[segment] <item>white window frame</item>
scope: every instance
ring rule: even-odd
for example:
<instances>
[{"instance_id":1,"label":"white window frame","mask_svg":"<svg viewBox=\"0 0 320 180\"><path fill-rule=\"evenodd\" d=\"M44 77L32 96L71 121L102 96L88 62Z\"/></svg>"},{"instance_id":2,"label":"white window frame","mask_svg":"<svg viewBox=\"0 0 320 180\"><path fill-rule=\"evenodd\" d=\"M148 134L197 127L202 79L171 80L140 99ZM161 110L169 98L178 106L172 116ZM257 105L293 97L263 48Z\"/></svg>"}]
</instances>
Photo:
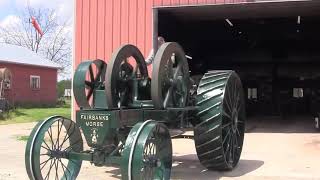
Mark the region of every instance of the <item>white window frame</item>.
<instances>
[{"instance_id":1,"label":"white window frame","mask_svg":"<svg viewBox=\"0 0 320 180\"><path fill-rule=\"evenodd\" d=\"M40 76L36 75L30 75L30 88L36 90L40 89L41 85L40 81L41 82ZM32 79L35 78L39 79L39 87L34 88L32 85Z\"/></svg>"}]
</instances>

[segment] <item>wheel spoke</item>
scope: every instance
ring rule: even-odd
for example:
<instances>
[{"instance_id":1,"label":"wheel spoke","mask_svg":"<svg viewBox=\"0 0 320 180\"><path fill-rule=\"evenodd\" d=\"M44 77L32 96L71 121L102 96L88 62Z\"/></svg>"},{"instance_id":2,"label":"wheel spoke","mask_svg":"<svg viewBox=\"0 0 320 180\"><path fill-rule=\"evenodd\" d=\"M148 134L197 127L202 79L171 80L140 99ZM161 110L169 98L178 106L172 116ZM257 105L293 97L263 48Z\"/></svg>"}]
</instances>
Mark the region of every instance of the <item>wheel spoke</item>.
<instances>
[{"instance_id":1,"label":"wheel spoke","mask_svg":"<svg viewBox=\"0 0 320 180\"><path fill-rule=\"evenodd\" d=\"M89 70L90 78L91 82L94 82L94 75L92 65L89 66Z\"/></svg>"},{"instance_id":2,"label":"wheel spoke","mask_svg":"<svg viewBox=\"0 0 320 180\"><path fill-rule=\"evenodd\" d=\"M87 95L87 100L88 102L93 94L93 90L95 89L91 88L90 89Z\"/></svg>"},{"instance_id":3,"label":"wheel spoke","mask_svg":"<svg viewBox=\"0 0 320 180\"><path fill-rule=\"evenodd\" d=\"M56 171L55 176L56 174L55 179L58 180L59 180L58 169L58 161L55 162L55 169L56 169L55 173Z\"/></svg>"},{"instance_id":4,"label":"wheel spoke","mask_svg":"<svg viewBox=\"0 0 320 180\"><path fill-rule=\"evenodd\" d=\"M222 114L226 117L231 121L232 121L231 115L229 114L223 109L222 112Z\"/></svg>"},{"instance_id":5,"label":"wheel spoke","mask_svg":"<svg viewBox=\"0 0 320 180\"><path fill-rule=\"evenodd\" d=\"M230 86L225 85L227 86L225 92L227 94L226 99L226 105L230 113L232 113L232 102L231 95L229 94L231 94L230 90Z\"/></svg>"},{"instance_id":6,"label":"wheel spoke","mask_svg":"<svg viewBox=\"0 0 320 180\"><path fill-rule=\"evenodd\" d=\"M54 146L56 150L59 146L60 130L62 129L63 123L61 123L61 128L60 125L60 120L58 120L58 133L56 141L54 145Z\"/></svg>"},{"instance_id":7,"label":"wheel spoke","mask_svg":"<svg viewBox=\"0 0 320 180\"><path fill-rule=\"evenodd\" d=\"M222 127L222 129L229 128L230 128L231 124L232 125L231 121L230 123L224 124ZM229 130L230 130L231 129L229 129Z\"/></svg>"},{"instance_id":8,"label":"wheel spoke","mask_svg":"<svg viewBox=\"0 0 320 180\"><path fill-rule=\"evenodd\" d=\"M73 143L68 147L63 150L64 151L69 150L73 148L73 146L77 145L80 141L81 143L81 139L79 139Z\"/></svg>"},{"instance_id":9,"label":"wheel spoke","mask_svg":"<svg viewBox=\"0 0 320 180\"><path fill-rule=\"evenodd\" d=\"M223 144L224 144L227 138L230 134L231 133L231 129L230 128L227 132L227 133L224 138L223 140Z\"/></svg>"},{"instance_id":10,"label":"wheel spoke","mask_svg":"<svg viewBox=\"0 0 320 180\"><path fill-rule=\"evenodd\" d=\"M169 99L171 99L173 88L171 87L173 86L169 87L168 92L166 94L164 101L164 107L167 107L169 102Z\"/></svg>"},{"instance_id":11,"label":"wheel spoke","mask_svg":"<svg viewBox=\"0 0 320 180\"><path fill-rule=\"evenodd\" d=\"M52 149L54 149L54 142L52 136L52 130L51 125L48 131L47 131L49 135L51 142ZM45 139L44 138L44 140L45 140Z\"/></svg>"},{"instance_id":12,"label":"wheel spoke","mask_svg":"<svg viewBox=\"0 0 320 180\"><path fill-rule=\"evenodd\" d=\"M46 149L50 151L51 150L49 146L46 142L44 138L43 143L48 147L44 149Z\"/></svg>"},{"instance_id":13,"label":"wheel spoke","mask_svg":"<svg viewBox=\"0 0 320 180\"><path fill-rule=\"evenodd\" d=\"M63 145L69 138L69 136L70 136L74 133L76 129L76 126L75 125L71 124L70 124L66 132L63 140L60 146L59 145L59 149L60 151ZM70 135L68 133L71 128L72 125L73 125L73 129L71 133L70 134Z\"/></svg>"},{"instance_id":14,"label":"wheel spoke","mask_svg":"<svg viewBox=\"0 0 320 180\"><path fill-rule=\"evenodd\" d=\"M235 153L234 155L235 151L235 147L236 141L235 143L236 139L234 135L234 133L231 134L233 134L232 137L232 162L234 162L235 158Z\"/></svg>"},{"instance_id":15,"label":"wheel spoke","mask_svg":"<svg viewBox=\"0 0 320 180\"><path fill-rule=\"evenodd\" d=\"M93 82L87 81L86 79L85 84L86 85L91 88L93 88L94 85Z\"/></svg>"},{"instance_id":16,"label":"wheel spoke","mask_svg":"<svg viewBox=\"0 0 320 180\"><path fill-rule=\"evenodd\" d=\"M69 169L61 160L62 159L58 159L58 160L61 164L64 169L66 169L70 176L72 175ZM65 178L66 177L68 176L65 176L65 170L64 173Z\"/></svg>"},{"instance_id":17,"label":"wheel spoke","mask_svg":"<svg viewBox=\"0 0 320 180\"><path fill-rule=\"evenodd\" d=\"M41 147L49 151L51 151L51 149L48 149L48 148L41 145Z\"/></svg>"},{"instance_id":18,"label":"wheel spoke","mask_svg":"<svg viewBox=\"0 0 320 180\"><path fill-rule=\"evenodd\" d=\"M48 172L45 177L44 179L49 179L50 173L53 166L56 160L54 159L52 159L51 162ZM52 162L53 162L53 163L52 164Z\"/></svg>"},{"instance_id":19,"label":"wheel spoke","mask_svg":"<svg viewBox=\"0 0 320 180\"><path fill-rule=\"evenodd\" d=\"M180 71L181 71L182 65L180 62L177 67L178 68L175 68L173 79L177 79L178 76Z\"/></svg>"},{"instance_id":20,"label":"wheel spoke","mask_svg":"<svg viewBox=\"0 0 320 180\"><path fill-rule=\"evenodd\" d=\"M42 170L50 160L52 160L51 156L50 158L49 158L45 161L44 161L41 163L40 163L39 167L40 166L40 170ZM41 167L42 164L44 166Z\"/></svg>"}]
</instances>

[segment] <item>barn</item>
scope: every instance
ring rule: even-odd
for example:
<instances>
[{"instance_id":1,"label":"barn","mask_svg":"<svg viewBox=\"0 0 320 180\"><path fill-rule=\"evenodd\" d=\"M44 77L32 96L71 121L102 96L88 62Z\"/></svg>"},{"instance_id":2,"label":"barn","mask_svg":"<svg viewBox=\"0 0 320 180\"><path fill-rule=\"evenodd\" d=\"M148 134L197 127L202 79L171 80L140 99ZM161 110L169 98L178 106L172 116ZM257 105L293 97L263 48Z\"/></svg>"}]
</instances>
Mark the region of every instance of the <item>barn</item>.
<instances>
[{"instance_id":1,"label":"barn","mask_svg":"<svg viewBox=\"0 0 320 180\"><path fill-rule=\"evenodd\" d=\"M5 98L9 101L11 105L18 106L51 106L56 104L57 98L57 94L56 90L57 84L57 72L60 67L59 65L53 62L43 58L28 49L23 47L0 43L0 68L6 68L10 70L12 75L10 85L4 90L4 94Z\"/></svg>"},{"instance_id":2,"label":"barn","mask_svg":"<svg viewBox=\"0 0 320 180\"><path fill-rule=\"evenodd\" d=\"M275 119L291 119L285 123L293 123L297 116L299 123L301 118L311 125L313 121L313 115L319 112L320 98L320 75L319 71L320 49L320 2L315 0L273 0L269 1L261 0L112 0L108 1L92 0L76 0L75 33L75 51L74 68L85 59L102 59L108 62L113 51L122 44L132 44L137 46L146 57L152 48L157 49L157 37L162 36L168 41L175 41L182 45L187 55L192 56L193 60L189 61L191 76L203 73L209 69L233 69L240 75L247 98L246 103L248 117L278 117ZM266 118L266 125L271 118Z\"/></svg>"}]
</instances>

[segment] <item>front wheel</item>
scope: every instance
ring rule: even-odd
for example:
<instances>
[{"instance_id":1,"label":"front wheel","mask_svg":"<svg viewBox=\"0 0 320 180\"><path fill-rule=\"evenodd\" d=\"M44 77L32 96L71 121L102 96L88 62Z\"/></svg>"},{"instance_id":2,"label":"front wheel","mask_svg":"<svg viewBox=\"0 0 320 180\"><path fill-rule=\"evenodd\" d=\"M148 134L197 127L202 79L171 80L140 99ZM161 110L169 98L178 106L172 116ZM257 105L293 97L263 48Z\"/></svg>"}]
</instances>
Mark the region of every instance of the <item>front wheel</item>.
<instances>
[{"instance_id":1,"label":"front wheel","mask_svg":"<svg viewBox=\"0 0 320 180\"><path fill-rule=\"evenodd\" d=\"M121 171L122 171L122 180L169 180L171 171L172 161L172 145L170 136L169 131L165 125L151 120L149 120L144 122L140 122L135 125L130 132L126 141L123 153L123 159Z\"/></svg>"},{"instance_id":2,"label":"front wheel","mask_svg":"<svg viewBox=\"0 0 320 180\"><path fill-rule=\"evenodd\" d=\"M68 159L68 152L72 151L77 152L81 152L83 149L83 143L80 131L77 125L72 121L63 117L59 116L54 116L38 123L32 131L28 140L25 153L25 159L26 169L30 180L40 180L53 179L58 180L63 179L68 180L68 179L72 180L76 178L80 170L82 162L81 160L74 160Z\"/></svg>"}]
</instances>

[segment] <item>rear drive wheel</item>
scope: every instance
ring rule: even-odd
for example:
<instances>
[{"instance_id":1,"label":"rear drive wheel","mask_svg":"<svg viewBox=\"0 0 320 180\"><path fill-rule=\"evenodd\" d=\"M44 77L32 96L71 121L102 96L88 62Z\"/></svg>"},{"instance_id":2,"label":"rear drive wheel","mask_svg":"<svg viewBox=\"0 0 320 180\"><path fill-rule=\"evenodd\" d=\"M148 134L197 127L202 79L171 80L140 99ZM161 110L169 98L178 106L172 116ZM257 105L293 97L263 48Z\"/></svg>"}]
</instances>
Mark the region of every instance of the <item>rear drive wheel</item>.
<instances>
[{"instance_id":1,"label":"rear drive wheel","mask_svg":"<svg viewBox=\"0 0 320 180\"><path fill-rule=\"evenodd\" d=\"M196 125L194 128L194 137L197 154L200 161L205 167L211 170L231 170L236 166L240 158L244 138L245 122L245 107L243 89L240 79L234 71L210 71L204 75L199 84L197 92L197 103L198 109L197 116L198 120Z\"/></svg>"}]
</instances>

